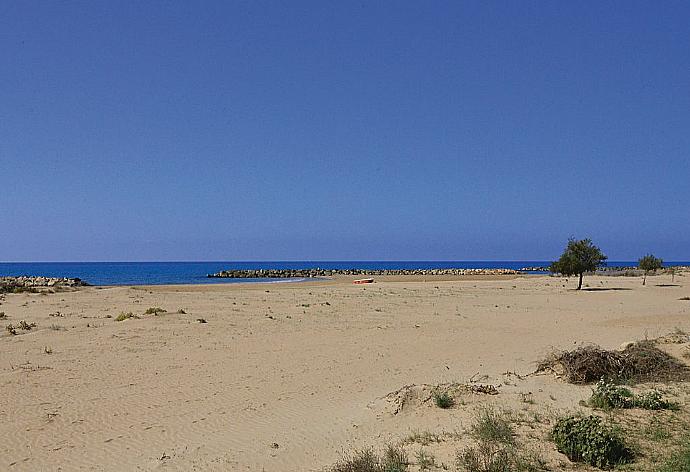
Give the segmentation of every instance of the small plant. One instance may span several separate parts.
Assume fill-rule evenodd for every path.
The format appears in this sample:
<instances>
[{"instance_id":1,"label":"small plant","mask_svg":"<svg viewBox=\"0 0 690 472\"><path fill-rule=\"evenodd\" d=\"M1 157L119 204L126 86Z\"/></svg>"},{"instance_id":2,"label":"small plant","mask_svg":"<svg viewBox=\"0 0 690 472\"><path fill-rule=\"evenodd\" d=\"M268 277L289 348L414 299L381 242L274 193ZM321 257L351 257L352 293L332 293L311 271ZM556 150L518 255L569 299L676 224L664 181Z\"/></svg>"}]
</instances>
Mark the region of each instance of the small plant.
<instances>
[{"instance_id":1,"label":"small plant","mask_svg":"<svg viewBox=\"0 0 690 472\"><path fill-rule=\"evenodd\" d=\"M120 322L128 319L135 318L137 317L131 312L121 312L115 319L115 321Z\"/></svg>"},{"instance_id":2,"label":"small plant","mask_svg":"<svg viewBox=\"0 0 690 472\"><path fill-rule=\"evenodd\" d=\"M480 441L477 447L468 447L457 453L456 464L459 469L471 472L492 472L497 471L501 472L514 470L511 466L511 462L512 450L505 445L491 441Z\"/></svg>"},{"instance_id":3,"label":"small plant","mask_svg":"<svg viewBox=\"0 0 690 472\"><path fill-rule=\"evenodd\" d=\"M203 324L208 322L203 318L198 318L196 321Z\"/></svg>"},{"instance_id":4,"label":"small plant","mask_svg":"<svg viewBox=\"0 0 690 472\"><path fill-rule=\"evenodd\" d=\"M435 391L433 394L433 399L436 406L442 409L447 409L453 407L455 403L453 397L446 391L440 392L442 391Z\"/></svg>"},{"instance_id":5,"label":"small plant","mask_svg":"<svg viewBox=\"0 0 690 472\"><path fill-rule=\"evenodd\" d=\"M456 464L458 469L470 472L532 472L548 470L547 465L541 455L533 451L522 453L516 446L489 441L480 441L476 447L469 447L457 452L456 459Z\"/></svg>"},{"instance_id":6,"label":"small plant","mask_svg":"<svg viewBox=\"0 0 690 472\"><path fill-rule=\"evenodd\" d=\"M0 319L7 319L7 317L5 313L6 312L0 312Z\"/></svg>"},{"instance_id":7,"label":"small plant","mask_svg":"<svg viewBox=\"0 0 690 472\"><path fill-rule=\"evenodd\" d=\"M53 351L51 347L47 346L44 346L44 353L47 354L52 354Z\"/></svg>"},{"instance_id":8,"label":"small plant","mask_svg":"<svg viewBox=\"0 0 690 472\"><path fill-rule=\"evenodd\" d=\"M655 410L676 409L677 405L664 399L658 390L652 390L641 394L634 397L634 403L636 407L648 410Z\"/></svg>"},{"instance_id":9,"label":"small plant","mask_svg":"<svg viewBox=\"0 0 690 472\"><path fill-rule=\"evenodd\" d=\"M181 309L178 309L176 313L179 314L186 314L186 311L184 309L180 308Z\"/></svg>"},{"instance_id":10,"label":"small plant","mask_svg":"<svg viewBox=\"0 0 690 472\"><path fill-rule=\"evenodd\" d=\"M552 432L552 437L559 452L564 453L572 462L583 462L596 467L604 469L632 461L632 453L617 430L602 423L601 419L595 416L583 417L571 416L557 420Z\"/></svg>"},{"instance_id":11,"label":"small plant","mask_svg":"<svg viewBox=\"0 0 690 472\"><path fill-rule=\"evenodd\" d=\"M36 323L29 323L24 320L20 320L19 323L18 328L23 330L28 331L37 326Z\"/></svg>"},{"instance_id":12,"label":"small plant","mask_svg":"<svg viewBox=\"0 0 690 472\"><path fill-rule=\"evenodd\" d=\"M434 455L425 451L421 448L415 455L416 462L419 467L421 471L428 470L436 466L436 460Z\"/></svg>"},{"instance_id":13,"label":"small plant","mask_svg":"<svg viewBox=\"0 0 690 472\"><path fill-rule=\"evenodd\" d=\"M589 406L606 410L614 409L639 408L650 410L656 410L671 409L675 408L675 404L667 401L658 390L653 390L637 395L633 394L630 390L624 387L616 385L609 381L602 379L596 385L588 402Z\"/></svg>"},{"instance_id":14,"label":"small plant","mask_svg":"<svg viewBox=\"0 0 690 472\"><path fill-rule=\"evenodd\" d=\"M366 449L354 452L351 457L343 459L330 469L331 472L403 472L407 471L408 459L407 455L402 448L396 448L392 446L388 446L383 457L380 457L370 449Z\"/></svg>"},{"instance_id":15,"label":"small plant","mask_svg":"<svg viewBox=\"0 0 690 472\"><path fill-rule=\"evenodd\" d=\"M149 307L144 313L145 315L152 314L157 316L159 314L165 313L168 311L159 307Z\"/></svg>"},{"instance_id":16,"label":"small plant","mask_svg":"<svg viewBox=\"0 0 690 472\"><path fill-rule=\"evenodd\" d=\"M441 435L433 433L429 431L420 431L416 430L411 432L403 441L403 443L408 444L413 443L417 443L423 446L427 446L433 443L439 443L443 441L443 439Z\"/></svg>"},{"instance_id":17,"label":"small plant","mask_svg":"<svg viewBox=\"0 0 690 472\"><path fill-rule=\"evenodd\" d=\"M407 453L401 448L397 448L390 445L385 450L382 468L382 472L406 472L408 463L409 463Z\"/></svg>"},{"instance_id":18,"label":"small plant","mask_svg":"<svg viewBox=\"0 0 690 472\"><path fill-rule=\"evenodd\" d=\"M480 440L498 442L506 444L514 444L515 441L513 428L504 413L500 413L491 408L484 408L479 411L475 423L471 429L473 435Z\"/></svg>"},{"instance_id":19,"label":"small plant","mask_svg":"<svg viewBox=\"0 0 690 472\"><path fill-rule=\"evenodd\" d=\"M6 330L9 334L13 335L17 335L18 334L16 330L17 328L11 324L10 324L6 326Z\"/></svg>"},{"instance_id":20,"label":"small plant","mask_svg":"<svg viewBox=\"0 0 690 472\"><path fill-rule=\"evenodd\" d=\"M607 410L619 408L634 408L634 397L632 392L628 389L624 387L616 385L612 382L601 379L596 385L588 402L591 407Z\"/></svg>"},{"instance_id":21,"label":"small plant","mask_svg":"<svg viewBox=\"0 0 690 472\"><path fill-rule=\"evenodd\" d=\"M351 457L344 459L335 465L331 470L331 472L380 472L381 468L379 459L371 449L366 449L361 451L356 451Z\"/></svg>"}]
</instances>

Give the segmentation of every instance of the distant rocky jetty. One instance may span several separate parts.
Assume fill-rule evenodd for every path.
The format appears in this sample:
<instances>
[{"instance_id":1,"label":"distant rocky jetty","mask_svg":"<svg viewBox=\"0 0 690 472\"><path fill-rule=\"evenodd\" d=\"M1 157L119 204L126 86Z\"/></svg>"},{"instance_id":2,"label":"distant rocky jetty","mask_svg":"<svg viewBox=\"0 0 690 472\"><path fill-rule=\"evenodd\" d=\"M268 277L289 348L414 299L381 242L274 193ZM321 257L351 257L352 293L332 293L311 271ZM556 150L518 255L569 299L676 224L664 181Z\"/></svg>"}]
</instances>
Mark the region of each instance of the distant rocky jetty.
<instances>
[{"instance_id":1,"label":"distant rocky jetty","mask_svg":"<svg viewBox=\"0 0 690 472\"><path fill-rule=\"evenodd\" d=\"M237 269L225 270L206 276L213 278L303 278L326 277L341 275L368 276L393 276L410 275L423 276L446 275L454 276L471 275L516 275L522 272L517 270L500 268L466 269L451 268L445 269L332 269L308 268L306 269Z\"/></svg>"},{"instance_id":2,"label":"distant rocky jetty","mask_svg":"<svg viewBox=\"0 0 690 472\"><path fill-rule=\"evenodd\" d=\"M43 287L71 287L88 286L89 284L78 278L50 277L35 276L4 276L0 278L0 293L5 292L12 292L31 291Z\"/></svg>"}]
</instances>

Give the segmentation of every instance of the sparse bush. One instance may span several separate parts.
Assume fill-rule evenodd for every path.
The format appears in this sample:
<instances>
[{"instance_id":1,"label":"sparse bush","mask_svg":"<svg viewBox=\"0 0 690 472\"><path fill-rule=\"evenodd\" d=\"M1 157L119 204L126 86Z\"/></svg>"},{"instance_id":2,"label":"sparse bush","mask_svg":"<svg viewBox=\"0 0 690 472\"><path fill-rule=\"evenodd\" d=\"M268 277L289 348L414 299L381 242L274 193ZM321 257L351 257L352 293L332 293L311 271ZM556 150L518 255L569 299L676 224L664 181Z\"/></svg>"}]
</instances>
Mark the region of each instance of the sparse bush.
<instances>
[{"instance_id":1,"label":"sparse bush","mask_svg":"<svg viewBox=\"0 0 690 472\"><path fill-rule=\"evenodd\" d=\"M511 460L512 449L503 444L490 441L480 441L477 447L468 447L457 453L456 463L457 467L468 472L510 472L514 470L511 466Z\"/></svg>"},{"instance_id":2,"label":"sparse bush","mask_svg":"<svg viewBox=\"0 0 690 472\"><path fill-rule=\"evenodd\" d=\"M11 324L10 324L6 326L6 330L9 334L13 335L17 335L18 334L16 330L17 328Z\"/></svg>"},{"instance_id":3,"label":"sparse bush","mask_svg":"<svg viewBox=\"0 0 690 472\"><path fill-rule=\"evenodd\" d=\"M452 407L455 403L453 397L446 391L440 392L442 391L435 391L433 394L433 399L436 406L442 409L447 409Z\"/></svg>"},{"instance_id":4,"label":"sparse bush","mask_svg":"<svg viewBox=\"0 0 690 472\"><path fill-rule=\"evenodd\" d=\"M456 465L460 470L468 472L532 472L548 470L547 465L541 455L533 451L523 453L514 445L499 443L492 441L485 441L481 440L475 447L467 447L462 450L457 452L456 459Z\"/></svg>"},{"instance_id":5,"label":"sparse bush","mask_svg":"<svg viewBox=\"0 0 690 472\"><path fill-rule=\"evenodd\" d=\"M415 455L416 462L422 472L423 471L428 470L436 466L436 459L434 455L425 451L421 448Z\"/></svg>"},{"instance_id":6,"label":"sparse bush","mask_svg":"<svg viewBox=\"0 0 690 472\"><path fill-rule=\"evenodd\" d=\"M604 469L611 468L616 465L632 461L632 452L625 444L623 439L617 430L602 423L601 419L595 416L583 417L572 416L559 419L552 430L552 437L559 451L565 454L572 462L584 462L593 466Z\"/></svg>"},{"instance_id":7,"label":"sparse bush","mask_svg":"<svg viewBox=\"0 0 690 472\"><path fill-rule=\"evenodd\" d=\"M186 311L184 309L180 308L181 309L178 309L176 313L179 314L186 314Z\"/></svg>"},{"instance_id":8,"label":"sparse bush","mask_svg":"<svg viewBox=\"0 0 690 472\"><path fill-rule=\"evenodd\" d=\"M19 322L19 326L18 326L20 329L28 331L37 326L36 323L29 323L24 320L20 320Z\"/></svg>"},{"instance_id":9,"label":"sparse bush","mask_svg":"<svg viewBox=\"0 0 690 472\"><path fill-rule=\"evenodd\" d=\"M375 453L370 449L366 449L361 451L356 451L351 457L344 459L332 468L332 472L380 472L381 468L379 459Z\"/></svg>"},{"instance_id":10,"label":"sparse bush","mask_svg":"<svg viewBox=\"0 0 690 472\"><path fill-rule=\"evenodd\" d=\"M168 311L159 307L149 307L144 313L145 315L152 314L156 315L160 314L165 313Z\"/></svg>"},{"instance_id":11,"label":"sparse bush","mask_svg":"<svg viewBox=\"0 0 690 472\"><path fill-rule=\"evenodd\" d=\"M132 312L121 312L114 320L118 322L133 318L137 318L136 317Z\"/></svg>"},{"instance_id":12,"label":"sparse bush","mask_svg":"<svg viewBox=\"0 0 690 472\"><path fill-rule=\"evenodd\" d=\"M331 472L403 472L407 471L408 459L405 451L401 448L396 448L392 446L388 446L382 459L370 449L366 449L354 452L353 456L343 459L331 468Z\"/></svg>"},{"instance_id":13,"label":"sparse bush","mask_svg":"<svg viewBox=\"0 0 690 472\"><path fill-rule=\"evenodd\" d=\"M384 453L383 466L382 472L406 472L408 463L409 463L407 453L400 447L397 448L389 445Z\"/></svg>"},{"instance_id":14,"label":"sparse bush","mask_svg":"<svg viewBox=\"0 0 690 472\"><path fill-rule=\"evenodd\" d=\"M475 423L471 429L472 434L479 440L498 442L508 444L514 444L515 441L513 428L504 413L498 412L492 408L483 408L478 412Z\"/></svg>"},{"instance_id":15,"label":"sparse bush","mask_svg":"<svg viewBox=\"0 0 690 472\"><path fill-rule=\"evenodd\" d=\"M7 317L5 313L6 312L0 312L0 319L7 319Z\"/></svg>"}]
</instances>

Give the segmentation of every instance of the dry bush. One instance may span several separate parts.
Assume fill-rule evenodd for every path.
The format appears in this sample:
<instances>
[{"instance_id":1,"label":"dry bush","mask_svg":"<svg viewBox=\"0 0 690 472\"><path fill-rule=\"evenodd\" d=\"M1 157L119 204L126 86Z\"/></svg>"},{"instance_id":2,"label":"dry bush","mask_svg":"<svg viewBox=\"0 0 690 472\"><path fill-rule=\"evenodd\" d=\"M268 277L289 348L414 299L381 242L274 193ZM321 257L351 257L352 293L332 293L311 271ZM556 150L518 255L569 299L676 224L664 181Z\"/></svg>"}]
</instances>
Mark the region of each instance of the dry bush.
<instances>
[{"instance_id":1,"label":"dry bush","mask_svg":"<svg viewBox=\"0 0 690 472\"><path fill-rule=\"evenodd\" d=\"M653 341L644 340L631 344L622 351L615 351L605 350L593 345L580 347L572 351L556 352L549 356L538 364L537 372L551 370L562 376L567 382L577 384L593 383L603 379L637 382L683 380L688 378L688 367L665 352L657 348Z\"/></svg>"}]
</instances>

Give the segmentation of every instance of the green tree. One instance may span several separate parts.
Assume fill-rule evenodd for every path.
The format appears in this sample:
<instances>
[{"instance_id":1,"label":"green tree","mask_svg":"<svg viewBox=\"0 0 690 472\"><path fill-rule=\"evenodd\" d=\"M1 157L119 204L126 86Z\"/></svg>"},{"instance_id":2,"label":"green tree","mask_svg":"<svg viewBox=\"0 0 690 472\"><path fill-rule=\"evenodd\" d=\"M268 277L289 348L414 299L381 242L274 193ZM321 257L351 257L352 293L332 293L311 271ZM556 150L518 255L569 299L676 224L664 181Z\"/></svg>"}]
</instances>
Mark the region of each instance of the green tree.
<instances>
[{"instance_id":1,"label":"green tree","mask_svg":"<svg viewBox=\"0 0 690 472\"><path fill-rule=\"evenodd\" d=\"M603 254L599 248L592 243L591 239L586 239L578 240L571 238L568 242L567 246L563 253L558 260L553 262L550 266L550 271L554 273L559 273L565 276L578 275L579 279L577 290L580 290L582 286L583 274L586 272L593 272L607 260L607 256Z\"/></svg>"},{"instance_id":2,"label":"green tree","mask_svg":"<svg viewBox=\"0 0 690 472\"><path fill-rule=\"evenodd\" d=\"M648 273L654 271L663 267L663 263L662 259L658 258L651 254L649 254L639 259L638 264L639 268L644 271L643 281L643 285L647 284L646 283L646 277Z\"/></svg>"}]
</instances>

